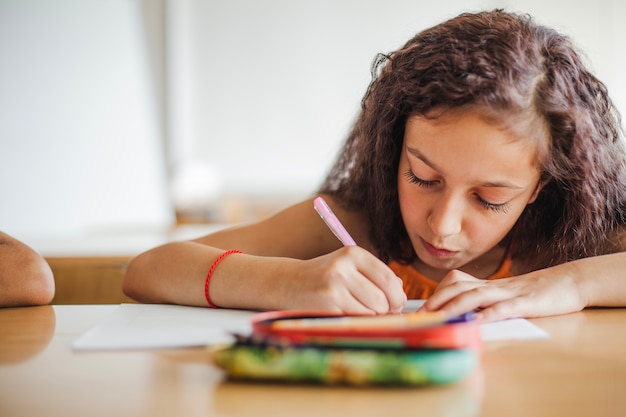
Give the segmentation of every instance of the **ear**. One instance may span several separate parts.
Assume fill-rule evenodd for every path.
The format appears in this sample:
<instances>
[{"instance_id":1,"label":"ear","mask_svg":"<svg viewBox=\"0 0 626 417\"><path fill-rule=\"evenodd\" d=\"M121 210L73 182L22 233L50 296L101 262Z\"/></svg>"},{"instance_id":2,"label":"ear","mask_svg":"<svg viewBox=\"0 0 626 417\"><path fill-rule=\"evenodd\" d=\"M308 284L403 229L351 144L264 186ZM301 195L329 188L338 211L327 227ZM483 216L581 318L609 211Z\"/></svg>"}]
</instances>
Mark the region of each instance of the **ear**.
<instances>
[{"instance_id":1,"label":"ear","mask_svg":"<svg viewBox=\"0 0 626 417\"><path fill-rule=\"evenodd\" d=\"M535 202L538 196L540 191L541 191L548 181L546 180L542 180L540 181L539 181L536 187L527 204L531 204Z\"/></svg>"}]
</instances>

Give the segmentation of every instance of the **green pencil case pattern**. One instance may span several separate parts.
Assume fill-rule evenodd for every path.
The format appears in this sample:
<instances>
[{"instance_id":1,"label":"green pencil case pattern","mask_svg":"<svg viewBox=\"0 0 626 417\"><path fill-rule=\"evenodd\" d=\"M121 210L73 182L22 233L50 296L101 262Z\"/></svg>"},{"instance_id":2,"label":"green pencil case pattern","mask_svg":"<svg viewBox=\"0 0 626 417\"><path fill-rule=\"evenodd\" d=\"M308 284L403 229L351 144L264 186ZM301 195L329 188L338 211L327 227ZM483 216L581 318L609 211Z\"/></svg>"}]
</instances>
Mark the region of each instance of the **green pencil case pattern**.
<instances>
[{"instance_id":1,"label":"green pencil case pattern","mask_svg":"<svg viewBox=\"0 0 626 417\"><path fill-rule=\"evenodd\" d=\"M477 365L478 355L474 350L466 349L432 350L401 350L355 349L309 347L292 347L232 344L234 345L213 351L213 359L215 364L226 371L231 378L245 380L303 382L337 385L407 385L411 386L430 385L445 385L461 380L472 372Z\"/></svg>"}]
</instances>

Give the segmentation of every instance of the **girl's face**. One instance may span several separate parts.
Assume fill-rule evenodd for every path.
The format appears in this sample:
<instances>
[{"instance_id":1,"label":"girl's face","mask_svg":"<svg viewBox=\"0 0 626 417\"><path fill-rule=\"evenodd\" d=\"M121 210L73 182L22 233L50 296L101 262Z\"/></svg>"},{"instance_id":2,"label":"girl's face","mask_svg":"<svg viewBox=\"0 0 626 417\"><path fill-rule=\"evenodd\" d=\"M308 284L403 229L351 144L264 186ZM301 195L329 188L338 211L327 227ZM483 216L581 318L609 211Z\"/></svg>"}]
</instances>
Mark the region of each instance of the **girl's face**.
<instances>
[{"instance_id":1,"label":"girl's face","mask_svg":"<svg viewBox=\"0 0 626 417\"><path fill-rule=\"evenodd\" d=\"M480 117L477 113L467 111L448 114L432 120L418 116L410 117L407 122L399 166L398 183L399 200L404 223L413 246L421 262L431 269L440 270L439 276L452 269L461 269L491 251L509 232L526 206L535 200L539 191L540 173L536 166L536 149L532 141L517 137Z\"/></svg>"}]
</instances>

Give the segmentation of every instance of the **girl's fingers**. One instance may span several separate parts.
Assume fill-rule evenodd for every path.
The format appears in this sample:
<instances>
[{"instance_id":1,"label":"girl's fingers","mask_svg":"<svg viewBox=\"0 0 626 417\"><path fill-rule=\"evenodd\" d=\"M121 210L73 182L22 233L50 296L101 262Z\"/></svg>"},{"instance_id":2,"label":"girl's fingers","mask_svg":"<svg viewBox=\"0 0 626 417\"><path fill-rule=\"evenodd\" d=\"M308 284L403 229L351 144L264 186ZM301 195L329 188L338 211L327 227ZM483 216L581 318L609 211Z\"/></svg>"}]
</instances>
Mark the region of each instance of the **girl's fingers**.
<instances>
[{"instance_id":1,"label":"girl's fingers","mask_svg":"<svg viewBox=\"0 0 626 417\"><path fill-rule=\"evenodd\" d=\"M377 287L379 293L385 297L385 306L383 311L375 310L379 313L398 312L402 310L407 300L406 294L404 293L402 281L399 277L397 277L389 267L377 258L367 252L367 256L359 272ZM382 306L383 303L379 300L376 300L377 305Z\"/></svg>"},{"instance_id":2,"label":"girl's fingers","mask_svg":"<svg viewBox=\"0 0 626 417\"><path fill-rule=\"evenodd\" d=\"M511 294L497 287L486 285L481 285L462 293L451 299L439 309L454 315L464 313L470 311L484 311L492 307L497 304L511 299Z\"/></svg>"},{"instance_id":3,"label":"girl's fingers","mask_svg":"<svg viewBox=\"0 0 626 417\"><path fill-rule=\"evenodd\" d=\"M522 304L521 300L517 298L508 299L497 302L481 310L478 315L481 320L485 322L489 322L501 320L516 317L524 317Z\"/></svg>"},{"instance_id":4,"label":"girl's fingers","mask_svg":"<svg viewBox=\"0 0 626 417\"><path fill-rule=\"evenodd\" d=\"M575 281L568 275L546 275L545 271L532 272L523 276L519 276L494 280L483 280L475 278L461 272L451 273L443 279L431 297L424 303L423 310L428 311L446 311L452 314L459 314L474 310L478 310L482 320L491 321L519 317L539 317L566 313L580 310L586 306L585 301Z\"/></svg>"},{"instance_id":5,"label":"girl's fingers","mask_svg":"<svg viewBox=\"0 0 626 417\"><path fill-rule=\"evenodd\" d=\"M422 308L424 311L435 311L440 310L452 300L462 294L475 288L480 285L484 284L484 281L478 279L459 271L452 271L442 280L432 295L427 299Z\"/></svg>"},{"instance_id":6,"label":"girl's fingers","mask_svg":"<svg viewBox=\"0 0 626 417\"><path fill-rule=\"evenodd\" d=\"M334 266L343 270L343 284L348 293L341 308L348 312L360 313L365 312L377 314L383 314L401 311L406 301L406 296L402 287L402 281L393 273L389 267L365 249L357 247L346 247L337 251L342 260Z\"/></svg>"},{"instance_id":7,"label":"girl's fingers","mask_svg":"<svg viewBox=\"0 0 626 417\"><path fill-rule=\"evenodd\" d=\"M480 311L483 318L510 317L515 314L517 291L517 286L509 279L504 278L496 281L488 281L475 278L461 272L457 272L448 276L440 283L435 292L424 304L425 311L445 311L451 314L460 314L470 311Z\"/></svg>"}]
</instances>

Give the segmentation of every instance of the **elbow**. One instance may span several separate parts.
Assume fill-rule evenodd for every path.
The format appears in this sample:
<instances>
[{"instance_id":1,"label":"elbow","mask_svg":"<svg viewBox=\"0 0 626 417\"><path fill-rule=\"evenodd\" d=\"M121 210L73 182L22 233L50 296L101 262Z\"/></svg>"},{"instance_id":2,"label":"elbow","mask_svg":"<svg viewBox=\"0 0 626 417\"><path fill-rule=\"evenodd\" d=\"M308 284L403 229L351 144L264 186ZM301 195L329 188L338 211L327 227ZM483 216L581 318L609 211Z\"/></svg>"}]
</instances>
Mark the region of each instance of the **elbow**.
<instances>
[{"instance_id":1,"label":"elbow","mask_svg":"<svg viewBox=\"0 0 626 417\"><path fill-rule=\"evenodd\" d=\"M0 306L29 306L49 304L53 300L55 293L55 282L52 270L44 258L31 248L19 241L4 233L0 232L0 288L4 289L0 293Z\"/></svg>"},{"instance_id":2,"label":"elbow","mask_svg":"<svg viewBox=\"0 0 626 417\"><path fill-rule=\"evenodd\" d=\"M51 303L53 301L55 294L55 281L53 272L48 263L42 258L36 273L39 290L37 296L33 301L37 305L42 305Z\"/></svg>"},{"instance_id":3,"label":"elbow","mask_svg":"<svg viewBox=\"0 0 626 417\"><path fill-rule=\"evenodd\" d=\"M146 295L146 280L147 274L145 271L150 262L148 258L151 256L147 253L143 253L131 259L125 271L122 283L122 290L125 295L138 302L145 302L149 301Z\"/></svg>"},{"instance_id":4,"label":"elbow","mask_svg":"<svg viewBox=\"0 0 626 417\"><path fill-rule=\"evenodd\" d=\"M53 273L48 263L43 258L39 257L31 263L30 272L30 280L29 290L25 292L24 299L22 304L27 305L45 305L51 303L55 295L55 283Z\"/></svg>"},{"instance_id":5,"label":"elbow","mask_svg":"<svg viewBox=\"0 0 626 417\"><path fill-rule=\"evenodd\" d=\"M55 296L55 284L53 272L48 264L40 255L24 256L14 264L15 270L8 273L3 278L7 287L5 292L0 295L0 306L5 307L34 306L50 304Z\"/></svg>"},{"instance_id":6,"label":"elbow","mask_svg":"<svg viewBox=\"0 0 626 417\"><path fill-rule=\"evenodd\" d=\"M129 263L126 268L123 279L122 284L122 290L124 294L134 300L139 301L139 296L137 290L137 284L136 284L138 272L138 257L134 257Z\"/></svg>"}]
</instances>

